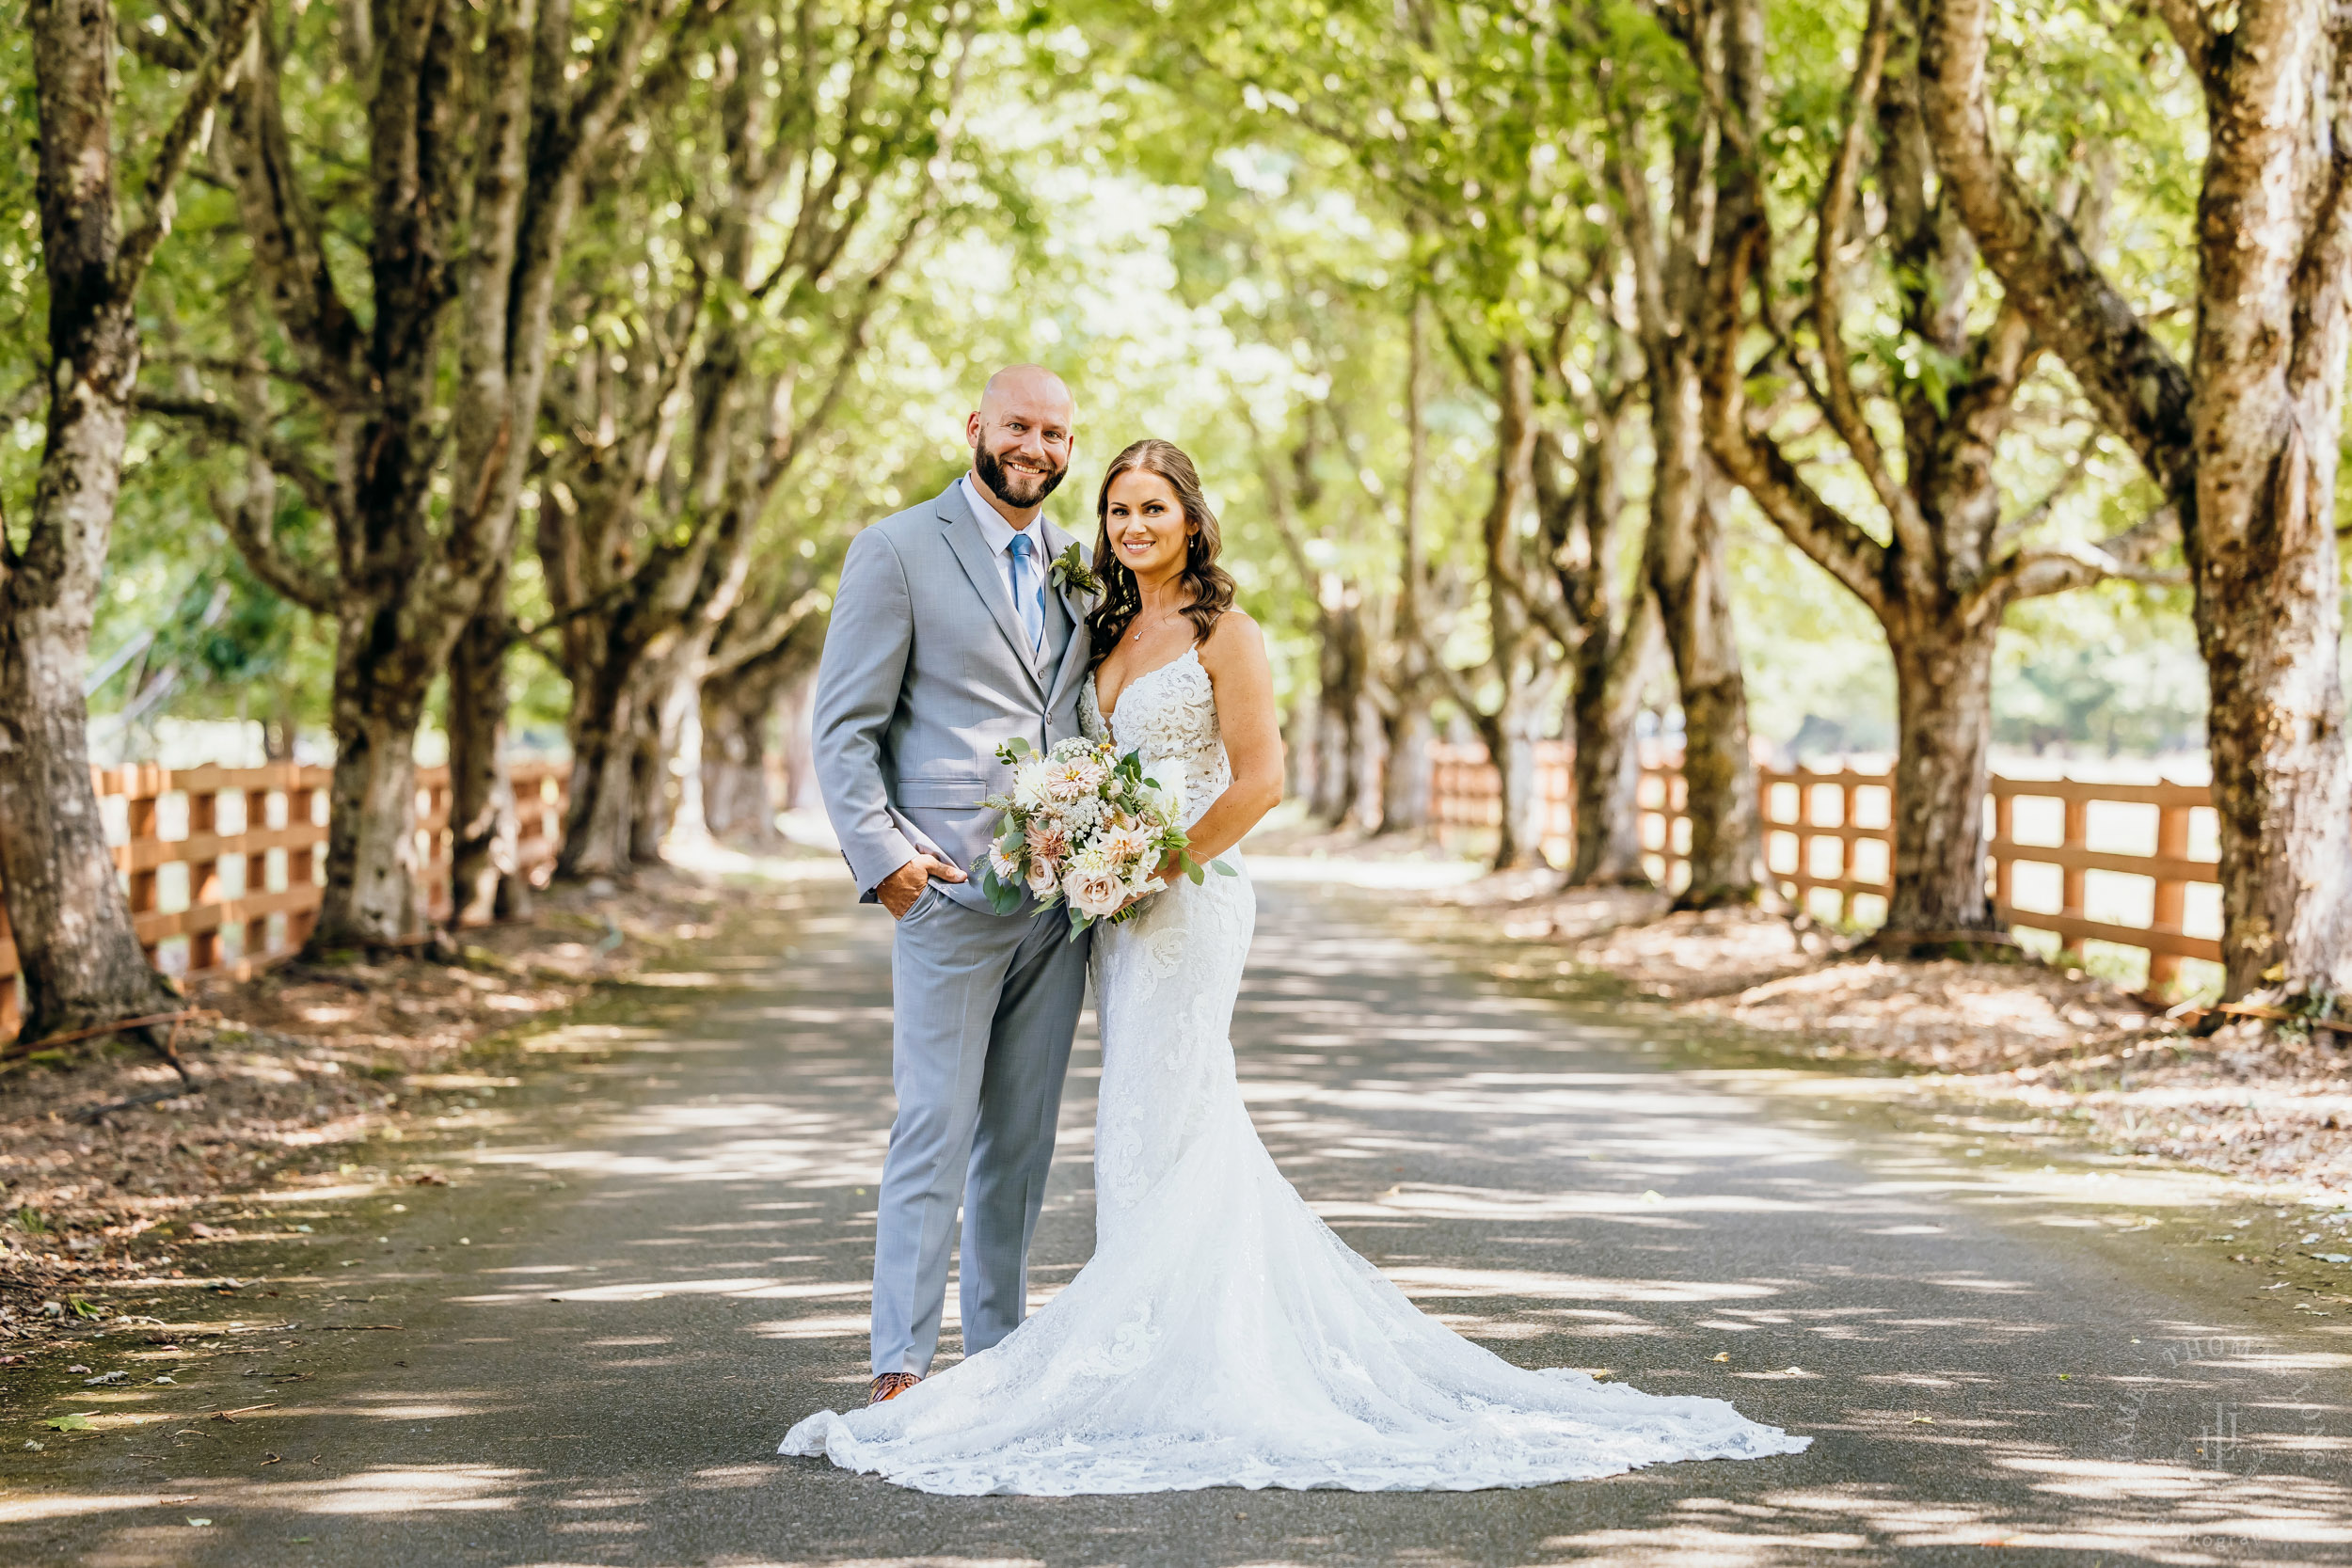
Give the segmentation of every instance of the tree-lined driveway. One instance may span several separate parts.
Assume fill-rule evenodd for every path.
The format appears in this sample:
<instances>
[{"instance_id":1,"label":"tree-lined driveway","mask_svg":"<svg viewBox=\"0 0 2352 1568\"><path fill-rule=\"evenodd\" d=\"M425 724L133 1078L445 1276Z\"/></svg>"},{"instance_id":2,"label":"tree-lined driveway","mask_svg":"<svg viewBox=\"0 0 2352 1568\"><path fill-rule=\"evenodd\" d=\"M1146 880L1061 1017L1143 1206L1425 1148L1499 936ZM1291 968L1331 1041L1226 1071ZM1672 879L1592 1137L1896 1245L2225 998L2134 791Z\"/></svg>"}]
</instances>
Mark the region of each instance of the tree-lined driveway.
<instances>
[{"instance_id":1,"label":"tree-lined driveway","mask_svg":"<svg viewBox=\"0 0 2352 1568\"><path fill-rule=\"evenodd\" d=\"M1983 1562L2342 1562L2352 1550L2352 1351L2345 1324L2198 1240L2233 1218L2206 1180L2027 1158L1960 1130L1899 1135L1853 1079L1803 1077L1692 1050L1639 1005L1548 1000L1486 976L1484 938L1414 914L1399 894L1271 880L1235 1035L1253 1112L1281 1166L1341 1233L1435 1313L1519 1363L1587 1367L1658 1392L1713 1394L1816 1439L1803 1456L1669 1466L1588 1484L1453 1495L1210 1492L1130 1498L930 1498L773 1451L794 1419L861 1397L873 1191L889 1116L887 926L826 875L746 895L745 940L533 1043L573 1068L492 1100L456 1185L368 1193L275 1259L285 1330L250 1321L166 1386L102 1389L104 1433L0 1469L0 1560L30 1564L1016 1564ZM1093 1051L1085 1047L1070 1080L1061 1152L1036 1249L1038 1289L1057 1289L1089 1252Z\"/></svg>"}]
</instances>

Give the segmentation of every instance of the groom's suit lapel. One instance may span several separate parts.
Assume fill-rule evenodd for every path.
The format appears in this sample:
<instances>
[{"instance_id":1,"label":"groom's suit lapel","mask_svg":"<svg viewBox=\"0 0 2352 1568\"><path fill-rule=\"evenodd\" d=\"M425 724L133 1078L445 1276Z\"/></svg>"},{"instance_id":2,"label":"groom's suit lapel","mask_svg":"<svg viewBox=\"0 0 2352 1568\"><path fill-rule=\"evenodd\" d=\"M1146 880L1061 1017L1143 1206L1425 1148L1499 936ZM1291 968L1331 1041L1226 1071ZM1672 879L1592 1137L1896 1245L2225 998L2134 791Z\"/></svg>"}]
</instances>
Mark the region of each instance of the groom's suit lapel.
<instances>
[{"instance_id":1,"label":"groom's suit lapel","mask_svg":"<svg viewBox=\"0 0 2352 1568\"><path fill-rule=\"evenodd\" d=\"M1026 634L1016 620L994 560L977 518L973 517L959 483L950 485L935 502L935 510L945 526L945 536L974 588L1002 632L1021 669L1042 694L1045 686L1035 668Z\"/></svg>"},{"instance_id":2,"label":"groom's suit lapel","mask_svg":"<svg viewBox=\"0 0 2352 1568\"><path fill-rule=\"evenodd\" d=\"M1086 617L1090 606L1081 593L1065 585L1058 592L1072 623L1061 660L1048 695L1048 711L1057 705L1069 689L1083 673L1089 663L1089 631ZM1059 558L1075 541L1041 517L1049 562Z\"/></svg>"}]
</instances>

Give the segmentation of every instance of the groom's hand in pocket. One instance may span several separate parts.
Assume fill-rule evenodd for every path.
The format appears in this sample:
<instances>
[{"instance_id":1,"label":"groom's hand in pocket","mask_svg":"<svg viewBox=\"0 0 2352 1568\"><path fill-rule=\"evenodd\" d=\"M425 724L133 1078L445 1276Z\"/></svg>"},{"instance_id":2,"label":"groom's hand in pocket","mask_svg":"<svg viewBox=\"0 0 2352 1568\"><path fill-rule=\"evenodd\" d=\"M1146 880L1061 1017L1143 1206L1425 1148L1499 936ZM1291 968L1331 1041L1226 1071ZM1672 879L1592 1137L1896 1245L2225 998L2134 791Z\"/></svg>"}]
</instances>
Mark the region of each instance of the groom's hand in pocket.
<instances>
[{"instance_id":1,"label":"groom's hand in pocket","mask_svg":"<svg viewBox=\"0 0 2352 1568\"><path fill-rule=\"evenodd\" d=\"M919 852L915 857L882 879L876 887L877 896L896 920L904 918L932 879L947 882L961 882L967 879L966 874L954 864Z\"/></svg>"}]
</instances>

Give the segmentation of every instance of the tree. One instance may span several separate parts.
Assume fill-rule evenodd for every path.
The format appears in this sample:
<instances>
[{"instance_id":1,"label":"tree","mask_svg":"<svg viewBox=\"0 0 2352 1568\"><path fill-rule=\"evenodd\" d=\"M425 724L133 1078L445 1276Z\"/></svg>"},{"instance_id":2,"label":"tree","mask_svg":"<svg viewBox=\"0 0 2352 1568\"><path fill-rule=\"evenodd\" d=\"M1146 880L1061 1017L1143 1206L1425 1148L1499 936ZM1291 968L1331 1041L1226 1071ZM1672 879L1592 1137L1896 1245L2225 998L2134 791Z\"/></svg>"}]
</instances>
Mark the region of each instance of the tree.
<instances>
[{"instance_id":1,"label":"tree","mask_svg":"<svg viewBox=\"0 0 2352 1568\"><path fill-rule=\"evenodd\" d=\"M2310 999L2323 1006L2352 990L2352 761L2347 761L2335 494L2352 281L2352 18L2310 0L2252 0L2226 10L2173 0L2154 6L2203 98L2209 140L2198 199L2196 322L2188 364L2182 363L1994 138L1985 71L1994 19L1989 0L1927 0L1922 39L1923 115L1954 201L2015 309L2067 366L2105 424L2131 448L2179 518L2211 696L2208 728L2219 837L2227 994Z\"/></svg>"},{"instance_id":2,"label":"tree","mask_svg":"<svg viewBox=\"0 0 2352 1568\"><path fill-rule=\"evenodd\" d=\"M1664 650L1655 596L1639 574L1629 595L1618 562L1626 502L1622 481L1626 441L1642 370L1621 364L1630 339L1612 322L1597 335L1590 372L1560 378L1566 383L1576 451L1552 429L1538 436L1534 472L1538 514L1565 615L1563 635L1576 667L1567 726L1572 738L1573 846L1565 881L1571 886L1649 885L1640 835L1640 763L1634 730L1644 698Z\"/></svg>"},{"instance_id":3,"label":"tree","mask_svg":"<svg viewBox=\"0 0 2352 1568\"><path fill-rule=\"evenodd\" d=\"M526 917L532 909L532 887L520 862L520 818L513 784L503 762L509 708L507 654L517 634L508 608L508 570L502 565L485 584L480 604L456 639L449 657L446 713L451 779L451 925Z\"/></svg>"},{"instance_id":4,"label":"tree","mask_svg":"<svg viewBox=\"0 0 2352 1568\"><path fill-rule=\"evenodd\" d=\"M27 995L24 1033L35 1038L171 1006L171 992L144 958L119 883L90 778L84 682L90 633L113 525L142 341L135 308L142 281L176 218L177 184L209 131L259 8L259 0L229 0L168 63L190 78L142 181L139 222L123 233L117 167L117 17L109 0L33 0L26 16L33 35L40 141L38 203L48 298L47 424L29 526L22 548L0 518L0 875Z\"/></svg>"},{"instance_id":5,"label":"tree","mask_svg":"<svg viewBox=\"0 0 2352 1568\"><path fill-rule=\"evenodd\" d=\"M827 596L804 584L815 571L779 576L779 586L761 601L744 603L720 630L699 689L703 736L701 790L705 821L713 836L759 847L777 841L775 819L779 806L769 780L769 734L784 696L814 676L827 625Z\"/></svg>"},{"instance_id":6,"label":"tree","mask_svg":"<svg viewBox=\"0 0 2352 1568\"><path fill-rule=\"evenodd\" d=\"M230 97L223 144L238 220L268 328L242 345L240 357L263 356L276 385L261 406L215 395L151 397L148 404L241 443L332 525L333 561L306 558L279 538L271 485L253 485L232 519L237 542L262 578L289 598L333 618L339 631L331 708L337 745L323 902L310 947L321 952L398 939L415 925L414 737L428 692L511 550L517 503L532 453L554 286L585 178L625 119L675 92L688 64L682 44L707 13L686 0L614 0L578 19L568 0L498 0L470 10L422 0L385 0L332 18L296 8L282 29L265 24ZM365 268L339 265L337 249L357 235ZM364 300L346 298L356 275L365 277Z\"/></svg>"},{"instance_id":7,"label":"tree","mask_svg":"<svg viewBox=\"0 0 2352 1568\"><path fill-rule=\"evenodd\" d=\"M1308 427L1286 454L1270 451L1259 441L1260 485L1298 581L1307 588L1318 654L1312 775L1306 802L1310 818L1338 828L1358 817L1368 737L1364 728L1372 659L1363 585L1333 565L1317 565L1312 546L1330 542L1307 536L1300 513L1315 509L1324 488L1314 470L1319 443L1314 406L1306 409Z\"/></svg>"},{"instance_id":8,"label":"tree","mask_svg":"<svg viewBox=\"0 0 2352 1568\"><path fill-rule=\"evenodd\" d=\"M1454 702L1479 734L1497 770L1499 788L1499 838L1492 863L1499 870L1539 863L1540 852L1532 750L1528 743L1529 704L1549 658L1549 640L1531 606L1533 569L1520 520L1533 513L1537 425L1534 357L1525 342L1507 339L1494 352L1492 389L1498 409L1492 484L1480 530L1486 575L1486 655L1483 664L1467 670L1440 667Z\"/></svg>"},{"instance_id":9,"label":"tree","mask_svg":"<svg viewBox=\"0 0 2352 1568\"><path fill-rule=\"evenodd\" d=\"M1646 369L1652 472L1644 573L1656 598L1682 703L1691 879L1677 906L1701 909L1753 901L1763 891L1761 826L1742 673L1732 615L1725 546L1727 486L1707 445L1703 371L1728 324L1708 310L1708 267L1721 251L1714 169L1727 144L1722 106L1701 82L1720 78L1725 8L1707 3L1656 13L1689 55L1699 82L1634 69L1646 52L1605 36L1588 40L1582 15L1571 19L1570 47L1599 54L1609 128L1603 144L1634 280L1636 331ZM1654 152L1651 118L1663 118L1667 146Z\"/></svg>"},{"instance_id":10,"label":"tree","mask_svg":"<svg viewBox=\"0 0 2352 1568\"><path fill-rule=\"evenodd\" d=\"M1396 587L1375 697L1382 727L1382 784L1377 833L1425 830L1430 818L1432 776L1430 699L1436 688L1437 661L1430 626L1437 591L1425 520L1429 470L1427 310L1422 293L1416 288L1408 308L1408 342L1403 402L1406 443L1396 510Z\"/></svg>"},{"instance_id":11,"label":"tree","mask_svg":"<svg viewBox=\"0 0 2352 1568\"><path fill-rule=\"evenodd\" d=\"M2042 348L2015 301L1981 302L1977 246L1938 173L1920 99L1915 0L1873 0L1816 203L1806 320L1784 325L1774 282L1768 149L1783 142L1768 99L1761 0L1730 0L1724 30L1723 90L1730 114L1716 195L1720 249L1709 270L1712 309L1725 325L1708 334L1707 418L1713 454L1786 536L1877 616L1893 654L1899 693L1892 884L1877 947L1902 953L1944 951L1954 939L2003 930L1985 879L1994 655L2009 606L2133 571L2175 536L2169 510L2092 546L2042 546L2032 531L2047 505L2004 516L1999 449ZM1828 453L1858 467L1884 518L1867 529L1807 475L1802 450L1776 436L1772 388L1793 384L1837 443ZM1866 268L1883 276L1903 336L1873 387L1851 340L1874 334L1879 299L1851 305L1848 282ZM2064 209L2087 232L2105 199L2090 182L2074 180ZM1867 181L1883 215L1882 233L1863 232L1858 207ZM1879 405L1900 431L1899 460L1879 435ZM1741 364L1742 338L1767 345L1755 365ZM1766 388L1761 409L1747 401L1751 382Z\"/></svg>"},{"instance_id":12,"label":"tree","mask_svg":"<svg viewBox=\"0 0 2352 1568\"><path fill-rule=\"evenodd\" d=\"M713 641L739 597L763 516L810 439L832 420L864 355L891 281L934 215L940 153L959 136L955 119L977 23L963 6L914 17L868 0L802 14L791 21L747 13L728 29L701 122L664 144L651 182L632 171L597 192L611 239L578 268L566 305L574 345L548 391L548 421L557 433L536 536L573 700L566 726L575 756L560 877L618 876L656 853L665 802L659 784Z\"/></svg>"}]
</instances>

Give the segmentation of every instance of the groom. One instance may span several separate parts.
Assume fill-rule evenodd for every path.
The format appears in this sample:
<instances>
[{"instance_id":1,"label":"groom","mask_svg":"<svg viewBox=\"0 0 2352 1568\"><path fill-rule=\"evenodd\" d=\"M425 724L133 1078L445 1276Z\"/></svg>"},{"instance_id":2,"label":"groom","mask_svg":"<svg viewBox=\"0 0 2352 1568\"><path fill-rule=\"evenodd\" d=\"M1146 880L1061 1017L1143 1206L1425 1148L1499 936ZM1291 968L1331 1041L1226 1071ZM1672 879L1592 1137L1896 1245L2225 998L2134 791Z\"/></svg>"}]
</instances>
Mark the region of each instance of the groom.
<instances>
[{"instance_id":1,"label":"groom","mask_svg":"<svg viewBox=\"0 0 2352 1568\"><path fill-rule=\"evenodd\" d=\"M870 1403L891 1399L927 1373L939 1336L952 1234L962 1205L961 1306L965 1354L991 1348L1023 1321L1026 1258L1054 1148L1059 1098L1086 981L1089 936L1072 940L1061 910L996 915L965 870L988 848L996 818L981 801L1009 784L996 747L1018 736L1041 750L1079 733L1078 694L1089 654L1084 600L1062 585L1053 563L1073 543L1039 515L1071 462L1074 408L1067 387L1048 370L1024 365L996 372L965 426L972 468L937 497L862 531L845 557L818 676L814 714L816 768L826 807L865 902L880 901L895 919L893 1079L898 1103L878 1202Z\"/></svg>"}]
</instances>

